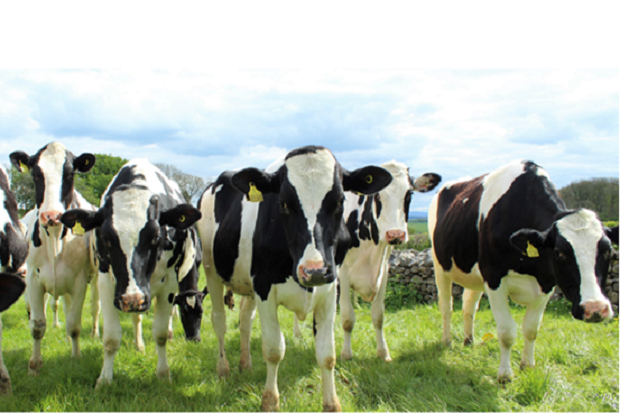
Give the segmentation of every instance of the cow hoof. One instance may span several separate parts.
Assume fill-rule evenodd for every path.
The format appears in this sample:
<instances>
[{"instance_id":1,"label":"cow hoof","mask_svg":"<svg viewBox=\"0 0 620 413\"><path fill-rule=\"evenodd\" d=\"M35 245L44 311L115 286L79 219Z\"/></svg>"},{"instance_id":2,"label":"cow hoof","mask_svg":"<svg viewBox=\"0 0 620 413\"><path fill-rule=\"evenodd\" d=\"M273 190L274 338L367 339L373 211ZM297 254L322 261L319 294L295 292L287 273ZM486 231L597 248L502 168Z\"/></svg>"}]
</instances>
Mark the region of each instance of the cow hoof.
<instances>
[{"instance_id":1,"label":"cow hoof","mask_svg":"<svg viewBox=\"0 0 620 413\"><path fill-rule=\"evenodd\" d=\"M263 394L262 401L262 410L265 412L274 412L279 410L279 395L273 392L265 390Z\"/></svg>"},{"instance_id":2,"label":"cow hoof","mask_svg":"<svg viewBox=\"0 0 620 413\"><path fill-rule=\"evenodd\" d=\"M29 375L34 376L38 376L40 370L42 366L43 365L42 360L30 360L29 363L29 367L28 371Z\"/></svg>"},{"instance_id":3,"label":"cow hoof","mask_svg":"<svg viewBox=\"0 0 620 413\"><path fill-rule=\"evenodd\" d=\"M157 376L159 380L166 382L172 382L170 370L168 369L166 369L162 371L157 373Z\"/></svg>"},{"instance_id":4,"label":"cow hoof","mask_svg":"<svg viewBox=\"0 0 620 413\"><path fill-rule=\"evenodd\" d=\"M527 368L535 367L533 366L535 365L534 363L530 363L526 360L522 360L520 364L520 369L523 370Z\"/></svg>"},{"instance_id":5,"label":"cow hoof","mask_svg":"<svg viewBox=\"0 0 620 413\"><path fill-rule=\"evenodd\" d=\"M240 360L239 369L242 374L244 370L245 371L251 372L252 370L252 365L251 358L243 359L243 358Z\"/></svg>"},{"instance_id":6,"label":"cow hoof","mask_svg":"<svg viewBox=\"0 0 620 413\"><path fill-rule=\"evenodd\" d=\"M136 349L140 352L144 352L145 350L145 346L143 342L138 342L140 343L136 343Z\"/></svg>"},{"instance_id":7,"label":"cow hoof","mask_svg":"<svg viewBox=\"0 0 620 413\"><path fill-rule=\"evenodd\" d=\"M447 347L449 348L452 347L452 341L453 340L449 339L442 338L442 344Z\"/></svg>"},{"instance_id":8,"label":"cow hoof","mask_svg":"<svg viewBox=\"0 0 620 413\"><path fill-rule=\"evenodd\" d=\"M347 351L343 350L341 353L341 359L345 361L348 361L353 359L353 354L351 350Z\"/></svg>"},{"instance_id":9,"label":"cow hoof","mask_svg":"<svg viewBox=\"0 0 620 413\"><path fill-rule=\"evenodd\" d=\"M8 372L2 371L0 371L0 396L9 396L12 394L11 387L11 381L9 375L8 377Z\"/></svg>"},{"instance_id":10,"label":"cow hoof","mask_svg":"<svg viewBox=\"0 0 620 413\"><path fill-rule=\"evenodd\" d=\"M98 330L93 330L91 333L91 338L95 339L99 339L100 338L100 334Z\"/></svg>"},{"instance_id":11,"label":"cow hoof","mask_svg":"<svg viewBox=\"0 0 620 413\"><path fill-rule=\"evenodd\" d=\"M379 349L381 350L377 350L377 354L380 359L386 362L391 362L392 360L387 349Z\"/></svg>"},{"instance_id":12,"label":"cow hoof","mask_svg":"<svg viewBox=\"0 0 620 413\"><path fill-rule=\"evenodd\" d=\"M99 377L96 382L95 388L98 389L102 388L103 386L107 386L111 385L111 381L113 380L103 377Z\"/></svg>"},{"instance_id":13,"label":"cow hoof","mask_svg":"<svg viewBox=\"0 0 620 413\"><path fill-rule=\"evenodd\" d=\"M219 378L225 378L230 376L230 371L229 362L225 359L220 359L218 363L217 369Z\"/></svg>"},{"instance_id":14,"label":"cow hoof","mask_svg":"<svg viewBox=\"0 0 620 413\"><path fill-rule=\"evenodd\" d=\"M473 338L467 337L464 340L464 346L469 346L473 345L474 341L473 342Z\"/></svg>"},{"instance_id":15,"label":"cow hoof","mask_svg":"<svg viewBox=\"0 0 620 413\"><path fill-rule=\"evenodd\" d=\"M342 412L342 409L339 400L336 400L334 404L324 404L323 407L323 411L326 412Z\"/></svg>"},{"instance_id":16,"label":"cow hoof","mask_svg":"<svg viewBox=\"0 0 620 413\"><path fill-rule=\"evenodd\" d=\"M511 383L513 375L513 371L509 369L509 370L503 373L498 373L498 383L502 385L506 384Z\"/></svg>"}]
</instances>

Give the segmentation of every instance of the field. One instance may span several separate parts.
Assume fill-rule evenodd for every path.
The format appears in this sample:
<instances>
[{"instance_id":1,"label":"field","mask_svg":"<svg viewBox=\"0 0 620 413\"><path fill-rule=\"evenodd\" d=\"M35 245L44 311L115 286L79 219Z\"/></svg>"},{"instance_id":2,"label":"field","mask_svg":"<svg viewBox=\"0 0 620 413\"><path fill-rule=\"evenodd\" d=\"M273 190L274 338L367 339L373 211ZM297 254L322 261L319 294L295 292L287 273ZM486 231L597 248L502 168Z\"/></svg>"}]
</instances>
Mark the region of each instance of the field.
<instances>
[{"instance_id":1,"label":"field","mask_svg":"<svg viewBox=\"0 0 620 413\"><path fill-rule=\"evenodd\" d=\"M537 367L523 371L518 368L523 341L520 336L513 350L512 361L516 376L513 382L503 387L496 382L499 347L497 339L480 340L485 333L495 333L495 325L487 303L483 300L476 322L476 346L463 348L460 303L456 303L453 318L454 345L449 350L440 344L440 314L436 305L424 305L388 311L384 326L393 361L387 364L377 359L369 305L363 303L357 311L357 321L353 335L354 360L349 362L338 361L336 367L337 391L345 411L618 411L619 361L618 318L604 324L585 324L571 319L566 302L552 303L547 310L537 341ZM147 316L144 321L145 353L138 352L132 344L133 333L129 316L122 316L123 342L115 361L113 385L99 390L93 388L103 360L101 342L90 337L91 319L86 308L81 339L83 359L70 359L70 343L65 338L64 329L51 328L52 311L48 311L48 327L43 343L43 367L39 377L28 377L27 367L32 345L23 298L2 315L4 330L2 342L4 358L13 382L13 396L0 399L0 411L258 411L267 370L261 356L260 321L257 316L252 335L253 372L240 374L237 369L239 358L238 308L228 315L227 349L232 375L228 380L218 380L215 371L217 344L209 318L210 300L206 298L201 343L188 343L183 339L180 320L175 319L175 337L167 346L173 381L172 385L155 379L156 357L150 330L152 317ZM288 349L279 370L279 383L282 411L320 411L322 407L320 372L316 365L310 320L305 323L303 340L293 338L293 315L281 307L279 315ZM336 349L338 356L342 346L342 331L337 314ZM519 324L525 311L515 305L513 314Z\"/></svg>"}]
</instances>

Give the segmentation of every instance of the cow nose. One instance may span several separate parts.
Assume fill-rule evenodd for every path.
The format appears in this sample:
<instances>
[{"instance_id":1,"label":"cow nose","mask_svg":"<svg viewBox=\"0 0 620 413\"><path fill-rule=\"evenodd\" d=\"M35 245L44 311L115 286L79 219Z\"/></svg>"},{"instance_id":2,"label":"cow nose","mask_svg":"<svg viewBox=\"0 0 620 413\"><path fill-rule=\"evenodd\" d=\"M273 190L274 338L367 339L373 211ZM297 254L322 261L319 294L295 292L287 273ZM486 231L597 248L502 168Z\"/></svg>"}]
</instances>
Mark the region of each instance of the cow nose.
<instances>
[{"instance_id":1,"label":"cow nose","mask_svg":"<svg viewBox=\"0 0 620 413\"><path fill-rule=\"evenodd\" d=\"M394 245L398 245L405 241L406 235L405 231L399 230L390 230L386 231L386 239L389 244Z\"/></svg>"},{"instance_id":2,"label":"cow nose","mask_svg":"<svg viewBox=\"0 0 620 413\"><path fill-rule=\"evenodd\" d=\"M302 283L306 285L322 285L329 281L332 274L331 266L324 266L324 263L321 261L309 261L304 264L299 266L298 271L299 278Z\"/></svg>"},{"instance_id":3,"label":"cow nose","mask_svg":"<svg viewBox=\"0 0 620 413\"><path fill-rule=\"evenodd\" d=\"M608 304L608 303L600 301L595 301L591 302L587 302L581 305L584 312L584 320L587 322L600 322L613 316L613 311Z\"/></svg>"},{"instance_id":4,"label":"cow nose","mask_svg":"<svg viewBox=\"0 0 620 413\"><path fill-rule=\"evenodd\" d=\"M41 212L40 217L41 223L46 226L55 226L59 224L60 223L60 219L62 216L62 212L53 210L49 211Z\"/></svg>"},{"instance_id":5,"label":"cow nose","mask_svg":"<svg viewBox=\"0 0 620 413\"><path fill-rule=\"evenodd\" d=\"M144 294L140 293L133 294L126 294L121 296L121 308L123 312L142 312L148 309L149 305Z\"/></svg>"}]
</instances>

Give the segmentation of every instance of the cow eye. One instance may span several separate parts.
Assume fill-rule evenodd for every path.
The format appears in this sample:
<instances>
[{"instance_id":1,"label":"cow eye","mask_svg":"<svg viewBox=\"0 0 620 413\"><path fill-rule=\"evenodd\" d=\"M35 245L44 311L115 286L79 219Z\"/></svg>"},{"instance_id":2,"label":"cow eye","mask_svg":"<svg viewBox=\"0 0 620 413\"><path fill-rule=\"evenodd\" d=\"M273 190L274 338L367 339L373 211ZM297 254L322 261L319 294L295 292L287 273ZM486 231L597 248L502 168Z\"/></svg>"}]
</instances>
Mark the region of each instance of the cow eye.
<instances>
[{"instance_id":1,"label":"cow eye","mask_svg":"<svg viewBox=\"0 0 620 413\"><path fill-rule=\"evenodd\" d=\"M555 255L556 259L561 260L565 260L566 258L565 254L560 251L560 250L556 248L554 252L555 252Z\"/></svg>"}]
</instances>

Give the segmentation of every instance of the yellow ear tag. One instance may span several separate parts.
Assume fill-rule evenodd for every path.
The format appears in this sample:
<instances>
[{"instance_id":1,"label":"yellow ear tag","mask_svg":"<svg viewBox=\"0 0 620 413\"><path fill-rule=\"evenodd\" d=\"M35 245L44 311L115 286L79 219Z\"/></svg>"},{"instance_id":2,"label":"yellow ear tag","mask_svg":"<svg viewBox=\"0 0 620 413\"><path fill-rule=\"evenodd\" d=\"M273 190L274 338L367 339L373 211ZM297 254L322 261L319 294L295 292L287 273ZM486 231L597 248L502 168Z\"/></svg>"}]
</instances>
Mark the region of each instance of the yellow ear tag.
<instances>
[{"instance_id":1,"label":"yellow ear tag","mask_svg":"<svg viewBox=\"0 0 620 413\"><path fill-rule=\"evenodd\" d=\"M89 160L87 158L85 161L85 165L88 165L89 164Z\"/></svg>"},{"instance_id":2,"label":"yellow ear tag","mask_svg":"<svg viewBox=\"0 0 620 413\"><path fill-rule=\"evenodd\" d=\"M371 175L367 175L365 179L365 180L367 184L371 184L373 181L373 176Z\"/></svg>"},{"instance_id":3,"label":"yellow ear tag","mask_svg":"<svg viewBox=\"0 0 620 413\"><path fill-rule=\"evenodd\" d=\"M21 168L23 173L28 173L30 170L30 168L25 164L21 161L20 162L20 166Z\"/></svg>"},{"instance_id":4,"label":"yellow ear tag","mask_svg":"<svg viewBox=\"0 0 620 413\"><path fill-rule=\"evenodd\" d=\"M250 189L248 195L248 200L251 202L261 202L263 201L263 197L261 192L256 188L255 184L251 182L250 185L249 183Z\"/></svg>"},{"instance_id":5,"label":"yellow ear tag","mask_svg":"<svg viewBox=\"0 0 620 413\"><path fill-rule=\"evenodd\" d=\"M531 258L539 257L539 254L537 248L530 244L529 240L526 252L527 250L527 256Z\"/></svg>"},{"instance_id":6,"label":"yellow ear tag","mask_svg":"<svg viewBox=\"0 0 620 413\"><path fill-rule=\"evenodd\" d=\"M77 220L73 228L72 229L72 233L77 236L83 236L85 232L85 231L80 222L78 221Z\"/></svg>"},{"instance_id":7,"label":"yellow ear tag","mask_svg":"<svg viewBox=\"0 0 620 413\"><path fill-rule=\"evenodd\" d=\"M186 218L185 215L181 215L178 219L179 222L185 222Z\"/></svg>"}]
</instances>

